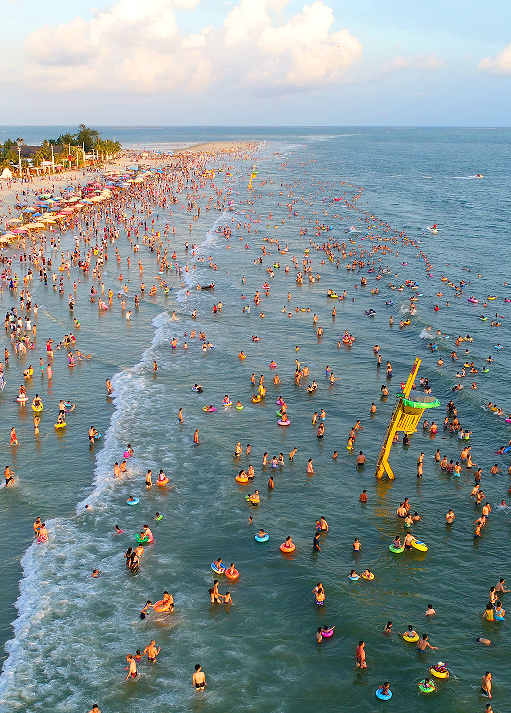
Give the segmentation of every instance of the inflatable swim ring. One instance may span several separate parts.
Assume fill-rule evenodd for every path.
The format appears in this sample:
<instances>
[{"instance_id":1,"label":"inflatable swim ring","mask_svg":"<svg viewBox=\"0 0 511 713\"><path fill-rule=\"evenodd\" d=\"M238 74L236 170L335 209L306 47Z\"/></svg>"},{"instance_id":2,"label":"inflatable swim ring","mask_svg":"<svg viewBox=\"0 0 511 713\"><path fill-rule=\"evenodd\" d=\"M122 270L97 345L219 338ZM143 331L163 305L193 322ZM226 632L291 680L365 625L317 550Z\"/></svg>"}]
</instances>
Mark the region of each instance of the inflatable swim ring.
<instances>
[{"instance_id":1,"label":"inflatable swim ring","mask_svg":"<svg viewBox=\"0 0 511 713\"><path fill-rule=\"evenodd\" d=\"M169 482L169 478L167 477L163 478L165 479L157 479L156 484L157 482L157 485L163 486L167 484Z\"/></svg>"},{"instance_id":2,"label":"inflatable swim ring","mask_svg":"<svg viewBox=\"0 0 511 713\"><path fill-rule=\"evenodd\" d=\"M223 407L224 406L228 406L232 405L232 401L229 400L228 402L222 402Z\"/></svg>"},{"instance_id":3,"label":"inflatable swim ring","mask_svg":"<svg viewBox=\"0 0 511 713\"><path fill-rule=\"evenodd\" d=\"M213 407L214 408L207 407L203 407L203 409L202 410L206 412L216 412L217 409Z\"/></svg>"},{"instance_id":4,"label":"inflatable swim ring","mask_svg":"<svg viewBox=\"0 0 511 713\"><path fill-rule=\"evenodd\" d=\"M383 694L382 692L382 688L380 688L375 691L375 696L381 700L388 700L392 697L392 693L390 689L388 690L388 694Z\"/></svg>"},{"instance_id":5,"label":"inflatable swim ring","mask_svg":"<svg viewBox=\"0 0 511 713\"><path fill-rule=\"evenodd\" d=\"M161 515L157 515L159 516L155 518L155 521L159 521L162 520L163 516L164 515L159 514Z\"/></svg>"},{"instance_id":6,"label":"inflatable swim ring","mask_svg":"<svg viewBox=\"0 0 511 713\"><path fill-rule=\"evenodd\" d=\"M245 484L248 483L249 480L248 476L242 477L244 476L240 477L239 475L235 477L236 482Z\"/></svg>"},{"instance_id":7,"label":"inflatable swim ring","mask_svg":"<svg viewBox=\"0 0 511 713\"><path fill-rule=\"evenodd\" d=\"M258 542L265 542L269 540L269 535L267 534L261 537L257 534L254 537L254 539Z\"/></svg>"},{"instance_id":8,"label":"inflatable swim ring","mask_svg":"<svg viewBox=\"0 0 511 713\"><path fill-rule=\"evenodd\" d=\"M400 553L404 552L404 548L403 546L400 548L396 548L392 543L389 547L389 550L394 553Z\"/></svg>"},{"instance_id":9,"label":"inflatable swim ring","mask_svg":"<svg viewBox=\"0 0 511 713\"><path fill-rule=\"evenodd\" d=\"M39 413L43 410L43 404L42 404L38 407L33 404L32 403L32 408L34 412Z\"/></svg>"},{"instance_id":10,"label":"inflatable swim ring","mask_svg":"<svg viewBox=\"0 0 511 713\"><path fill-rule=\"evenodd\" d=\"M348 578L352 581L356 581L360 579L360 576L358 575L354 575L356 576L349 575Z\"/></svg>"},{"instance_id":11,"label":"inflatable swim ring","mask_svg":"<svg viewBox=\"0 0 511 713\"><path fill-rule=\"evenodd\" d=\"M419 640L419 636L417 633L416 635L411 637L406 634L403 634L402 638L407 642L412 643L414 643L418 641Z\"/></svg>"},{"instance_id":12,"label":"inflatable swim ring","mask_svg":"<svg viewBox=\"0 0 511 713\"><path fill-rule=\"evenodd\" d=\"M258 506L260 503L256 501L251 500L249 496L247 495L246 494L245 498L250 504L254 506Z\"/></svg>"},{"instance_id":13,"label":"inflatable swim ring","mask_svg":"<svg viewBox=\"0 0 511 713\"><path fill-rule=\"evenodd\" d=\"M371 573L370 576L368 576L364 574L360 575L363 576L361 577L369 581L373 580L374 578L374 574Z\"/></svg>"},{"instance_id":14,"label":"inflatable swim ring","mask_svg":"<svg viewBox=\"0 0 511 713\"><path fill-rule=\"evenodd\" d=\"M28 399L28 397L24 396L18 396L16 400L20 403L25 404Z\"/></svg>"},{"instance_id":15,"label":"inflatable swim ring","mask_svg":"<svg viewBox=\"0 0 511 713\"><path fill-rule=\"evenodd\" d=\"M289 426L290 424L290 420L288 419L284 420L280 419L278 421L278 425L283 426Z\"/></svg>"},{"instance_id":16,"label":"inflatable swim ring","mask_svg":"<svg viewBox=\"0 0 511 713\"><path fill-rule=\"evenodd\" d=\"M429 549L428 548L423 542L419 541L412 541L411 543L412 547L420 551L425 552Z\"/></svg>"},{"instance_id":17,"label":"inflatable swim ring","mask_svg":"<svg viewBox=\"0 0 511 713\"><path fill-rule=\"evenodd\" d=\"M432 684L431 683L431 687L427 688L425 686L425 680L423 680L419 682L418 687L421 692L428 694L436 691L436 687Z\"/></svg>"},{"instance_id":18,"label":"inflatable swim ring","mask_svg":"<svg viewBox=\"0 0 511 713\"><path fill-rule=\"evenodd\" d=\"M235 580L239 577L239 573L234 567L234 571L232 574L227 572L227 569L224 573L227 578L231 580Z\"/></svg>"},{"instance_id":19,"label":"inflatable swim ring","mask_svg":"<svg viewBox=\"0 0 511 713\"><path fill-rule=\"evenodd\" d=\"M225 569L226 569L222 564L220 569L219 569L216 567L214 561L211 565L212 570L217 574L225 574Z\"/></svg>"},{"instance_id":20,"label":"inflatable swim ring","mask_svg":"<svg viewBox=\"0 0 511 713\"><path fill-rule=\"evenodd\" d=\"M123 457L127 459L128 458L130 457L130 452L126 450L123 453Z\"/></svg>"},{"instance_id":21,"label":"inflatable swim ring","mask_svg":"<svg viewBox=\"0 0 511 713\"><path fill-rule=\"evenodd\" d=\"M54 424L54 425L56 429L60 429L66 427L66 422L61 422L63 423L58 423Z\"/></svg>"},{"instance_id":22,"label":"inflatable swim ring","mask_svg":"<svg viewBox=\"0 0 511 713\"><path fill-rule=\"evenodd\" d=\"M127 504L130 505L135 505L139 503L139 499L137 498L132 499L134 500L127 500Z\"/></svg>"},{"instance_id":23,"label":"inflatable swim ring","mask_svg":"<svg viewBox=\"0 0 511 713\"><path fill-rule=\"evenodd\" d=\"M164 612L169 611L171 606L171 602L170 601L166 603L165 604L163 600L158 600L153 606L154 611L157 612Z\"/></svg>"},{"instance_id":24,"label":"inflatable swim ring","mask_svg":"<svg viewBox=\"0 0 511 713\"><path fill-rule=\"evenodd\" d=\"M321 633L323 638L328 638L332 637L334 633L334 629L333 628L327 631L322 631Z\"/></svg>"},{"instance_id":25,"label":"inflatable swim ring","mask_svg":"<svg viewBox=\"0 0 511 713\"><path fill-rule=\"evenodd\" d=\"M239 406L236 406L236 410L243 410L243 405Z\"/></svg>"},{"instance_id":26,"label":"inflatable swim ring","mask_svg":"<svg viewBox=\"0 0 511 713\"><path fill-rule=\"evenodd\" d=\"M293 553L295 551L296 547L293 543L291 547L289 547L285 546L285 542L280 545L280 550L284 553L289 554Z\"/></svg>"},{"instance_id":27,"label":"inflatable swim ring","mask_svg":"<svg viewBox=\"0 0 511 713\"><path fill-rule=\"evenodd\" d=\"M430 673L434 676L438 678L442 678L444 679L449 677L449 671L441 672L437 670L433 667L430 668Z\"/></svg>"},{"instance_id":28,"label":"inflatable swim ring","mask_svg":"<svg viewBox=\"0 0 511 713\"><path fill-rule=\"evenodd\" d=\"M141 537L143 536L140 535L136 535L136 541L140 544L149 544L151 543L148 536Z\"/></svg>"}]
</instances>

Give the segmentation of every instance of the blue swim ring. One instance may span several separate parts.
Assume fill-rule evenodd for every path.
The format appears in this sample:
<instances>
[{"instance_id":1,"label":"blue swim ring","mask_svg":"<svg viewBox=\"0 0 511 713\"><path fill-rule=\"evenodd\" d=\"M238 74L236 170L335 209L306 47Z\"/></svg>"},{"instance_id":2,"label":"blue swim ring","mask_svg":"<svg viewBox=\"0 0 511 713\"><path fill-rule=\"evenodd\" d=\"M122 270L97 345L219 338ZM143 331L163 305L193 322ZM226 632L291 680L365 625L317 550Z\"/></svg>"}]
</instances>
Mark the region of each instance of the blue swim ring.
<instances>
[{"instance_id":1,"label":"blue swim ring","mask_svg":"<svg viewBox=\"0 0 511 713\"><path fill-rule=\"evenodd\" d=\"M384 694L381 692L383 688L378 688L375 692L376 697L381 700L388 700L392 697L392 693L390 689L389 690L388 694Z\"/></svg>"},{"instance_id":2,"label":"blue swim ring","mask_svg":"<svg viewBox=\"0 0 511 713\"><path fill-rule=\"evenodd\" d=\"M258 542L265 542L269 540L269 535L267 534L261 537L257 534L254 537L254 539Z\"/></svg>"}]
</instances>

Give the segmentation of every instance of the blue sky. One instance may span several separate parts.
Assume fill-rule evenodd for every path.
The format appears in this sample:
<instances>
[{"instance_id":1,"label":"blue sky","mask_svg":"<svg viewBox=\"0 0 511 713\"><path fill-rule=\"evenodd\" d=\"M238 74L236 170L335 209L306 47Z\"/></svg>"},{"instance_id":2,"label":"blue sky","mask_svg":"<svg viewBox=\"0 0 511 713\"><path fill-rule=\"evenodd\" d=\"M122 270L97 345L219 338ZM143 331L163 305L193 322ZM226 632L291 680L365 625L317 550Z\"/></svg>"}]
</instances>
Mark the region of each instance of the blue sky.
<instances>
[{"instance_id":1,"label":"blue sky","mask_svg":"<svg viewBox=\"0 0 511 713\"><path fill-rule=\"evenodd\" d=\"M93 124L244 125L431 125L508 126L511 106L511 2L477 3L473 0L386 0L358 0L352 3L329 0L203 0L118 0L99 7L87 0L64 3L60 0L0 0L2 15L0 34L2 50L0 78L4 100L0 109L0 124L72 124L82 121Z\"/></svg>"}]
</instances>

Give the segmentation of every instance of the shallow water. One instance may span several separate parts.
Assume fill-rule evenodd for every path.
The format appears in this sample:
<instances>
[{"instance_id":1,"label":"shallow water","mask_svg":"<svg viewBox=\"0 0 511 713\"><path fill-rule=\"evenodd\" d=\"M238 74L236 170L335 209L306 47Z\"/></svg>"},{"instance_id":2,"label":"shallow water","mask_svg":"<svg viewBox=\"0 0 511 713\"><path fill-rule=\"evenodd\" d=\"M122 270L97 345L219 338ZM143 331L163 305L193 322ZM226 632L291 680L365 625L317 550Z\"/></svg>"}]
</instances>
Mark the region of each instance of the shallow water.
<instances>
[{"instance_id":1,"label":"shallow water","mask_svg":"<svg viewBox=\"0 0 511 713\"><path fill-rule=\"evenodd\" d=\"M495 709L504 709L511 703L505 625L481 622L489 588L506 572L509 514L495 509L481 539L474 544L472 523L479 513L469 496L473 476L464 470L459 480L441 473L432 460L436 448L457 460L461 447L440 429L435 440L417 432L409 449L393 448L394 483L375 481L373 465L398 391L417 355L442 405L432 416L441 425L457 368L448 358L455 336L471 332L470 356L479 368L490 352L495 359L489 374L477 375L478 390L454 395L461 423L470 427L474 461L483 467L485 492L493 506L506 496L508 459L493 452L510 437L508 424L481 408L489 399L511 411L502 391L510 361L507 352L492 349L498 341L509 348L508 326L495 329L477 319L483 308L466 302L467 295L499 294L494 311L509 316L503 283L510 272L506 252L495 256L495 245L505 245L509 176L509 132L474 130L316 130L281 133L258 156L258 181L273 180L257 188L255 206L245 203L249 161L233 169L236 210L265 215L247 231L234 229L239 215L204 213L192 232L201 256L212 256L218 270L197 262L188 298L174 277L170 297L147 298L129 326L117 307L100 317L88 301L89 282L79 286L76 314L82 323L77 347L94 358L69 371L64 353L56 355L52 391L33 376L45 404L39 448L34 445L31 415L23 416L14 400L24 365L11 358L0 414L5 451L19 477L18 487L1 491L0 520L5 560L2 630L8 654L1 680L0 701L7 711L76 711L98 702L102 711L189 710L291 711L297 698L304 710L338 710L340 700L353 711L381 711L373 690L386 679L392 684L392 710L434 710L479 711L485 704L475 691L484 670L493 670ZM316 219L334 227L328 237L348 243L347 227L362 224L365 210L421 243L435 267L430 279L411 245L381 259L392 271L379 282L380 296L371 296L374 277L319 263L324 254L311 251L314 270L321 272L321 282L297 287L291 257L301 259L312 233L299 237L299 228ZM31 293L39 305L38 348L28 359L36 366L47 334L59 340L73 328L65 300L35 279ZM413 531L430 546L428 553L390 554L388 544L402 526L394 511L406 495L424 519ZM267 317L262 321L250 297L264 282L274 255L253 267L264 236L277 236L290 245L261 305ZM238 567L241 579L230 585L234 607L210 606L208 591L214 578L209 563L218 556ZM126 654L145 647L153 636L162 648L156 669L142 663L138 681L123 683ZM146 549L138 575L127 574L122 555L144 523L152 526L156 543ZM389 316L405 310L411 293L388 289L391 280L396 284L415 278L423 295L409 328L388 327ZM410 623L440 649L424 655L398 637L384 638L380 631L390 618L397 633ZM440 658L454 673L432 697L419 696L416 684ZM359 473L345 447L347 433L358 417L365 427L355 445L367 455L368 465ZM138 618L145 600L158 600L165 588L175 595L176 613ZM189 351L170 349L169 340L193 329L204 330L216 348L203 355L197 340L188 339ZM77 403L63 436L56 436L50 420L62 395ZM378 400L386 369L377 371L372 349L377 342L395 370L387 402ZM421 334L428 325L451 336L437 342L446 364L440 371ZM190 238L186 212L173 210L176 234L171 243L184 263L183 241ZM50 544L28 547L32 523L38 513L49 522ZM136 450L126 478L114 482L111 468L129 441ZM315 395L292 383L296 356L319 384ZM313 523L323 514L331 524L320 553L312 554ZM263 404L251 404L250 374L264 374L269 392ZM461 299L451 298L439 274L473 281ZM171 480L168 488L145 490L146 468L163 469ZM190 686L194 663L201 661L209 684L204 700ZM285 395L292 426L279 429L275 413L278 394ZM366 640L368 671L354 670L354 649L360 638ZM327 411L325 439L318 441L310 419L322 406ZM238 486L233 477L251 462L257 471L254 486ZM260 468L262 452L286 454L283 469ZM320 624L336 625L334 638L317 647L314 632ZM337 317L332 321L328 286L357 299L336 303ZM153 281L155 255L141 248L146 286ZM24 551L19 614L11 637L20 556ZM90 453L85 433L92 422L105 436ZM330 199L355 193L364 188L356 211ZM326 586L327 604L316 609L311 591L319 580ZM252 445L252 456L235 461L232 454L236 441ZM348 581L349 570L374 570L375 581ZM282 555L277 546L290 534L298 548L293 556ZM288 220L288 184L294 181L297 217ZM252 509L243 497L256 486L261 492L261 507ZM213 230L234 218L233 237L228 242ZM417 485L414 464L421 450L426 454L423 480ZM244 404L243 412L219 406L225 393ZM14 423L21 443L14 454L6 443ZM352 348L336 346L345 329L357 337ZM323 375L328 364L342 380L329 388ZM195 292L194 283L215 281L215 293ZM114 374L115 397L105 400L104 381ZM113 285L119 271L111 258L104 283ZM268 543L256 543L252 536L261 526L271 534ZM269 360L275 359L282 386L273 387ZM311 325L314 312L325 331L319 342ZM443 525L449 506L458 516L451 530ZM422 616L430 601L439 614L427 623ZM290 291L290 305L312 311L282 314ZM494 478L487 473L496 459L505 474ZM476 636L492 638L494 648L477 647ZM130 246L123 236L116 243L124 259ZM142 499L137 508L124 505L130 493ZM139 282L138 271L131 268L130 295ZM360 556L351 552L354 536L363 542ZM309 457L314 458L314 478L304 472ZM357 501L363 487L369 491L367 507ZM5 285L1 301L6 310L12 302ZM224 303L221 315L210 312L218 298ZM200 429L200 447L191 444L194 428ZM203 396L190 392L194 382L204 385ZM435 236L423 229L435 222L441 228ZM177 424L177 410L183 406L186 424ZM268 494L266 481L272 473L276 489ZM65 234L61 249L71 247L73 235ZM217 405L217 413L203 413L205 403ZM291 464L286 455L295 445L299 451ZM95 566L103 573L98 581L89 577ZM377 403L377 416L369 418L370 402ZM127 534L111 535L116 522ZM367 289L359 287L361 274L368 276ZM182 137L168 131L167 142ZM152 522L157 509L165 518ZM375 308L375 319L362 314Z\"/></svg>"}]
</instances>

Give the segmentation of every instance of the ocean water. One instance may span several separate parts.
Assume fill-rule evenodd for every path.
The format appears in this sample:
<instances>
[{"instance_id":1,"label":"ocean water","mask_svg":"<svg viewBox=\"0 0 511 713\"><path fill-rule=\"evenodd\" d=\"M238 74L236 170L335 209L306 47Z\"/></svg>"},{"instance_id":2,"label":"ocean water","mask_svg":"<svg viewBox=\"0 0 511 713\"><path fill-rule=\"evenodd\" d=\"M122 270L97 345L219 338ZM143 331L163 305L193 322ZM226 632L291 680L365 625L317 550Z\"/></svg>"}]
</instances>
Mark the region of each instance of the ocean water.
<instances>
[{"instance_id":1,"label":"ocean water","mask_svg":"<svg viewBox=\"0 0 511 713\"><path fill-rule=\"evenodd\" d=\"M8 711L78 711L97 702L104 713L147 710L292 711L298 700L303 710L404 711L478 711L485 707L477 687L485 670L493 671L495 710L511 706L506 623L482 622L489 587L508 574L509 511L495 507L507 494L509 457L494 454L511 436L509 424L484 408L489 400L511 411L506 388L509 365L508 290L509 131L482 129L131 129L107 133L129 145L158 148L210 139L257 139L265 142L256 154L258 175L252 193L246 190L253 160L228 159L231 176L216 174L215 187L229 190L233 208L222 212L204 207L214 189L205 185L203 209L190 234L185 193L171 214L154 207L155 227L176 226L169 245L190 273L166 278L173 292L146 298L128 325L114 296L113 309L101 314L88 302L92 277L78 285L75 315L81 322L77 347L93 357L68 370L64 352L56 353L51 389L37 368L46 336L57 341L74 329L66 298L79 274L73 267L62 298L35 277L30 293L39 306L37 349L22 362L11 355L0 410L3 455L19 476L16 488L1 490L0 527L4 557L1 630L6 652L0 684L0 709ZM390 457L397 480L378 482L373 468L401 380L405 381L417 355L441 405L431 416L440 426L435 440L418 430L409 449L395 446ZM457 480L434 465L435 450L459 461L460 443L440 427L452 397L462 425L470 429L473 460L483 468L483 489L494 510L479 541L473 539L473 522L481 513L469 496L474 476L465 469ZM309 243L346 242L347 253L386 245L395 252L371 256L384 275L348 270L341 256L339 268ZM427 553L390 554L387 544L404 529L394 512L406 496L423 519L412 531L430 547ZM131 299L141 282L135 260L142 260L146 287L157 281L156 257L144 245L135 257L122 230L117 243ZM23 413L15 400L27 363L36 367L29 395L38 390L45 404L39 441L34 440L31 413ZM209 563L219 556L239 569L239 581L219 584L232 592L234 606L210 605L208 592L214 577ZM145 550L138 574L126 572L123 554L145 522L153 529L156 542ZM124 683L125 656L145 647L153 637L161 648L157 666L140 663L138 680ZM439 659L453 672L432 697L419 694L417 684ZM478 368L477 389L451 392L466 349ZM175 597L175 614L138 617L146 599L158 600L166 588ZM52 425L61 396L77 403L64 434L56 435ZM396 634L411 624L439 650L423 654ZM416 279L421 297L410 325L399 329L399 317L406 316L412 291L389 289ZM297 286L293 255L301 268L305 248L321 281ZM112 469L129 441L136 450L125 477L114 481ZM323 514L331 526L318 554L311 552L315 521ZM48 523L49 544L30 544L33 521L38 514ZM269 391L263 403L252 404L251 373L263 374ZM117 292L119 270L112 245L102 281ZM145 471L165 470L171 481L166 488L145 489ZM200 661L209 683L204 695L191 689L192 666ZM281 393L289 406L290 428L278 427L275 402ZM354 651L360 638L366 641L368 670L355 670ZM237 485L234 475L252 462L257 473L252 486ZM358 418L364 426L353 453L346 450L347 434ZM204 354L197 339L183 336L194 328L205 332L215 348ZM299 388L293 380L296 357L310 369L310 378ZM326 436L319 441L310 418L324 407ZM262 453L285 455L284 468L261 467ZM392 684L392 702L380 703L373 692L386 679ZM322 625L336 626L334 638L317 646L314 632ZM448 359L456 336L469 333L474 341L458 347L459 362ZM325 585L326 605L317 609L311 591L319 580ZM428 351L428 328L442 331L436 355ZM374 581L348 581L349 571L373 570ZM290 534L298 547L292 556L281 555L279 545ZM267 279L272 287L257 309L251 298ZM91 452L86 433L91 424L104 435ZM441 277L469 283L460 299ZM236 441L252 445L251 457L233 458ZM242 412L220 406L225 393L244 404ZM262 505L252 509L243 496L257 487ZM425 454L424 478L417 482L415 463L422 450ZM357 338L351 348L336 344L346 330ZM267 544L256 543L253 536L261 526L271 535ZM264 238L277 238L290 249L284 256ZM1 301L6 312L14 302L4 282ZM8 447L10 426L15 425L21 446ZM444 517L450 507L457 513L453 528L445 528ZM324 374L328 364L340 380L330 388ZM358 472L353 462L361 449L369 463ZM338 303L325 297L329 287L349 299ZM61 238L61 250L71 249L74 238L70 231ZM184 240L198 244L195 259L184 251ZM113 378L114 398L105 398L105 378ZM388 639L380 632L390 618L396 632ZM371 348L381 346L383 365L379 371ZM415 243L381 241L403 233ZM318 341L312 319L315 313L325 335ZM501 328L489 326L494 312L503 315ZM314 238L315 221L332 228ZM385 380L385 360L393 365L393 381ZM428 602L438 611L434 618L423 618ZM475 642L480 635L495 642L490 649ZM130 493L141 499L136 508L125 505ZM214 293L193 289L214 280ZM380 400L381 384L389 383L389 399ZM315 476L306 476L307 459L313 458ZM494 358L488 374L481 373L488 354ZM370 499L364 507L357 498L364 487ZM218 230L225 224L233 229L229 241ZM427 271L419 250L427 254L434 269ZM282 383L273 386L272 358ZM493 477L488 470L497 461L503 473ZM173 336L190 348L172 350ZM355 536L363 543L359 555L351 548ZM201 396L190 391L196 381L205 387ZM204 414L201 407L212 402L218 411ZM315 394L306 392L312 378L319 384ZM267 491L268 475L274 476L275 490ZM211 313L218 299L223 303L222 313ZM200 445L193 446L194 429L199 428ZM89 576L96 566L103 574L98 580ZM178 408L184 408L184 425L177 421ZM295 446L299 450L291 463L286 456ZM472 293L481 301L477 306L466 301ZM35 138L49 127L32 127ZM274 278L265 270L277 260ZM126 533L114 536L115 523Z\"/></svg>"}]
</instances>

